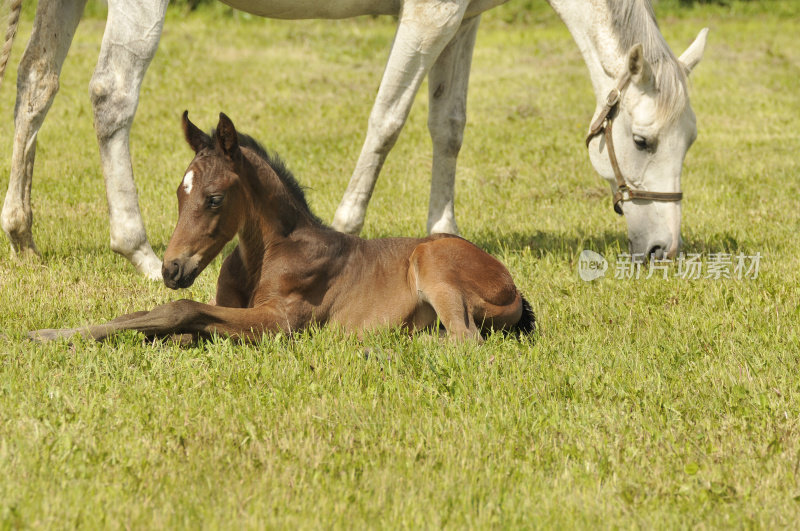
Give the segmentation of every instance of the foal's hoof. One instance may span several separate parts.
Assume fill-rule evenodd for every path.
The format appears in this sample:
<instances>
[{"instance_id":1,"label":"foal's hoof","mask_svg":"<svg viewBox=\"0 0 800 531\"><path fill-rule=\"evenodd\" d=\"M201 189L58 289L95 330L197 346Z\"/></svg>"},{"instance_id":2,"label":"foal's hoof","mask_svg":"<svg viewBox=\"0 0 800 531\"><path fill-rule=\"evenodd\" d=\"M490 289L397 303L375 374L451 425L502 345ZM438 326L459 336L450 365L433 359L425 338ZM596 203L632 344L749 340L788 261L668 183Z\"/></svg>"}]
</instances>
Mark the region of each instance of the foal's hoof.
<instances>
[{"instance_id":1,"label":"foal's hoof","mask_svg":"<svg viewBox=\"0 0 800 531\"><path fill-rule=\"evenodd\" d=\"M29 332L28 337L29 340L37 342L46 342L73 336L77 332L73 329L42 329Z\"/></svg>"}]
</instances>

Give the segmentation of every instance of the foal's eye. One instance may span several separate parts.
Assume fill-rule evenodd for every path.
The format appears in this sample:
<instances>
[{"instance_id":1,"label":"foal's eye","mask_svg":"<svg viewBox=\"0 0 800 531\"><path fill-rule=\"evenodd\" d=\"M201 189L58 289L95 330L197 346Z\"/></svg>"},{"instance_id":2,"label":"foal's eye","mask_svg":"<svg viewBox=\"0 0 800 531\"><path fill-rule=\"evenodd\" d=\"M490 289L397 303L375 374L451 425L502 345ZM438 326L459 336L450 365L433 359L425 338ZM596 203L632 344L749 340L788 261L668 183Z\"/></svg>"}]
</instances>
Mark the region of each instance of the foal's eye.
<instances>
[{"instance_id":1,"label":"foal's eye","mask_svg":"<svg viewBox=\"0 0 800 531\"><path fill-rule=\"evenodd\" d=\"M639 150L644 150L648 148L648 144L647 139L639 135L633 135L633 139L634 143Z\"/></svg>"},{"instance_id":2,"label":"foal's eye","mask_svg":"<svg viewBox=\"0 0 800 531\"><path fill-rule=\"evenodd\" d=\"M207 200L207 203L209 207L215 209L215 208L219 208L222 204L224 197L223 195L215 195L213 196L209 196Z\"/></svg>"}]
</instances>

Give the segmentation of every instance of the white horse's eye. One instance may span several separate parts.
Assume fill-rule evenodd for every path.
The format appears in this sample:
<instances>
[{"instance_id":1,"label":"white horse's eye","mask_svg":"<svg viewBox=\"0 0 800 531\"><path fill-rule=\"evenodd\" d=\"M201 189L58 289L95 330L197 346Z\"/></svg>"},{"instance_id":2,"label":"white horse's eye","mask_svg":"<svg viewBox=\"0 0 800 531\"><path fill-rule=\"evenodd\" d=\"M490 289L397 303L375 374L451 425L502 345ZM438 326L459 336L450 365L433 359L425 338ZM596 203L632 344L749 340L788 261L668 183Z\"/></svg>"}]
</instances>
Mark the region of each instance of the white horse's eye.
<instances>
[{"instance_id":1,"label":"white horse's eye","mask_svg":"<svg viewBox=\"0 0 800 531\"><path fill-rule=\"evenodd\" d=\"M647 139L639 135L633 135L633 139L634 143L638 149L642 150L647 149L648 145Z\"/></svg>"}]
</instances>

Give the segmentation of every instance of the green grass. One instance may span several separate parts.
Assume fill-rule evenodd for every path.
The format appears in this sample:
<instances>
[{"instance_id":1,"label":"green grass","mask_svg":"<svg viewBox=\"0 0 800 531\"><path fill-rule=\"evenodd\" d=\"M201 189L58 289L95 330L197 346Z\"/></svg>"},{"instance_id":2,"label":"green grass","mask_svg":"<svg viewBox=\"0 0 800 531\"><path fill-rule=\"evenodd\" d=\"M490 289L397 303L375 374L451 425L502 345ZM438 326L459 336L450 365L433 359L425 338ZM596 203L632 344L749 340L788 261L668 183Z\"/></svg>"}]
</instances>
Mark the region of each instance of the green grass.
<instances>
[{"instance_id":1,"label":"green grass","mask_svg":"<svg viewBox=\"0 0 800 531\"><path fill-rule=\"evenodd\" d=\"M612 258L625 246L625 223L612 213L608 188L592 171L582 141L594 105L588 74L564 25L546 8L522 15L511 5L485 16L475 52L465 146L459 159L457 211L463 234L505 261L532 303L541 327L537 337L523 341L493 337L481 347L389 330L360 339L329 328L243 347L220 338L187 349L125 333L104 344L85 342L38 345L23 340L28 329L81 325L186 296L205 301L211 297L220 261L214 262L189 291L178 293L134 275L132 267L109 250L105 197L87 90L105 21L95 17L82 22L63 72L60 92L40 133L34 184L35 236L44 256L39 263L17 263L6 245L0 247L0 520L2 527L624 527L788 527L800 517L800 386L798 382L800 137L800 101L798 95L800 11L794 2L667 9L659 16L663 33L679 53L706 24L712 28L705 57L692 76L692 97L700 134L685 163L683 232L686 252L762 253L758 279L660 279L580 281L577 257L587 247ZM354 165L394 28L391 18L322 22L283 22L255 19L210 6L185 18L182 8L170 11L159 51L146 77L132 138L133 160L144 218L155 250L162 254L176 218L175 190L192 156L180 133L180 112L186 108L197 125L211 127L222 109L246 132L280 153L305 186L315 212L330 221ZM376 188L364 231L366 236L423 235L431 160L424 87ZM10 159L15 70L33 21L27 13L0 96L3 189Z\"/></svg>"}]
</instances>

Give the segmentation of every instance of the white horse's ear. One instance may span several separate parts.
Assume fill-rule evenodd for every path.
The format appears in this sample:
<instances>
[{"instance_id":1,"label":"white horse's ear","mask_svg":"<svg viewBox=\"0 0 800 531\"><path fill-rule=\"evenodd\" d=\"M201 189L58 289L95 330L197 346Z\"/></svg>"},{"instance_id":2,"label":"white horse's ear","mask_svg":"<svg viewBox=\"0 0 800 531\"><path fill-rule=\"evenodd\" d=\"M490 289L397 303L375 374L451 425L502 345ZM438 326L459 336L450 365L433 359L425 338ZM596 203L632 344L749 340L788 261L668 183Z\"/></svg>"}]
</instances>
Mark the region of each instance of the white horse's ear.
<instances>
[{"instance_id":1,"label":"white horse's ear","mask_svg":"<svg viewBox=\"0 0 800 531\"><path fill-rule=\"evenodd\" d=\"M691 73L695 66L699 63L702 58L706 44L707 36L709 29L707 28L703 28L694 41L678 59L682 63L686 70L687 74Z\"/></svg>"},{"instance_id":2,"label":"white horse's ear","mask_svg":"<svg viewBox=\"0 0 800 531\"><path fill-rule=\"evenodd\" d=\"M633 82L638 85L648 84L652 82L652 71L650 65L644 57L643 48L641 44L635 44L629 51L627 57L627 67Z\"/></svg>"}]
</instances>

